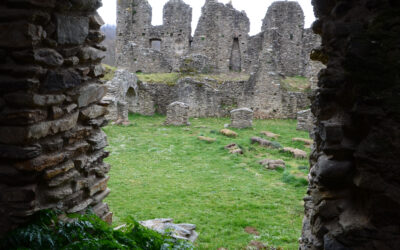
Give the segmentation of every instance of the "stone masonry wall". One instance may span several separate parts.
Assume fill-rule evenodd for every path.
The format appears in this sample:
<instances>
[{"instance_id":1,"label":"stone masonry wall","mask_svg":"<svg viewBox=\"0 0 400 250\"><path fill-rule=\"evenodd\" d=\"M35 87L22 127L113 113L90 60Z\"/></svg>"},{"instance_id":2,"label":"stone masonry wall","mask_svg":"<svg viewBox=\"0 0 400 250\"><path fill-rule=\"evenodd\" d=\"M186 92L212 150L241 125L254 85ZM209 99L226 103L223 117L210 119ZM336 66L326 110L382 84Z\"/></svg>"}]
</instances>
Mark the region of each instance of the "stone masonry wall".
<instances>
[{"instance_id":1,"label":"stone masonry wall","mask_svg":"<svg viewBox=\"0 0 400 250\"><path fill-rule=\"evenodd\" d=\"M229 116L229 112L234 109L247 107L253 109L265 104L262 98L256 100L253 98L254 94L252 84L247 81L229 82L231 81L220 83L214 80L198 80L188 77L178 81L176 85L170 86L166 84L158 83L138 83L137 95L127 99L129 108L129 112L145 115L152 115L155 113L166 114L166 109L169 104L176 101L182 102L189 105L189 116L194 117L222 117ZM297 112L309 106L308 96L304 93L288 92L279 89L278 96L281 103L274 117L288 118L295 119ZM258 112L257 118L265 118L270 116L260 116ZM257 102L262 101L262 103Z\"/></svg>"},{"instance_id":2,"label":"stone masonry wall","mask_svg":"<svg viewBox=\"0 0 400 250\"><path fill-rule=\"evenodd\" d=\"M180 64L180 57L187 54L189 50L191 35L192 8L181 0L171 0L164 6L163 13L163 25L154 27L151 23L152 13L152 9L147 0L119 0L117 6L117 66L121 68L126 68L135 73L140 71L145 73L156 72L165 72L178 71Z\"/></svg>"},{"instance_id":3,"label":"stone masonry wall","mask_svg":"<svg viewBox=\"0 0 400 250\"><path fill-rule=\"evenodd\" d=\"M202 9L202 14L195 32L190 52L194 54L200 54L210 58L210 64L216 67L214 72L229 72L230 70L239 71L245 71L249 66L247 51L249 38L250 22L245 12L241 12L233 8L232 4L222 4L215 0L207 0Z\"/></svg>"},{"instance_id":4,"label":"stone masonry wall","mask_svg":"<svg viewBox=\"0 0 400 250\"><path fill-rule=\"evenodd\" d=\"M103 22L95 10L102 5L100 0L60 0L27 0L21 1L5 0L0 2L0 166L0 235L26 221L27 217L42 209L57 208L68 213L81 212L91 205L98 216L111 223L112 214L103 200L110 191L107 187L109 165L102 161L109 153L103 150L107 145L106 136L100 128L107 123L104 116L108 110L100 102L106 90L99 79L103 73L101 62L105 48L99 45L104 38L99 30Z\"/></svg>"},{"instance_id":5,"label":"stone masonry wall","mask_svg":"<svg viewBox=\"0 0 400 250\"><path fill-rule=\"evenodd\" d=\"M400 49L399 45L400 37L400 2L389 0L374 1L366 0L332 1L314 0L313 3L318 20L313 24L313 31L322 36L322 47L312 53L312 57L326 64L327 68L320 73L318 84L319 88L313 98L312 111L316 118L315 146L311 155L308 194L305 198L305 214L300 249L400 249L400 163L399 159L400 145Z\"/></svg>"}]
</instances>

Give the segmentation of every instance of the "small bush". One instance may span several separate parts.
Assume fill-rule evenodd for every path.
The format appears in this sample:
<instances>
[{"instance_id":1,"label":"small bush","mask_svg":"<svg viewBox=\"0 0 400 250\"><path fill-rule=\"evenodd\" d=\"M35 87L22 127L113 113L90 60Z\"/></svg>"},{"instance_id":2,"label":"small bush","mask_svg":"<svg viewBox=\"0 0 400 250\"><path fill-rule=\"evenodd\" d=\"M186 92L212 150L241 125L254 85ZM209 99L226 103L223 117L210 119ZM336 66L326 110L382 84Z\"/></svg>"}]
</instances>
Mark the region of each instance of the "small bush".
<instances>
[{"instance_id":1,"label":"small bush","mask_svg":"<svg viewBox=\"0 0 400 250\"><path fill-rule=\"evenodd\" d=\"M33 220L28 224L13 231L0 240L0 249L63 249L67 250L80 249L144 249L193 249L193 245L187 241L178 240L166 235L161 235L156 232L143 227L133 219L129 219L127 226L120 230L114 230L107 224L91 212L84 215L69 215L73 222L65 222L57 218L58 213L52 210L44 210L33 216Z\"/></svg>"}]
</instances>

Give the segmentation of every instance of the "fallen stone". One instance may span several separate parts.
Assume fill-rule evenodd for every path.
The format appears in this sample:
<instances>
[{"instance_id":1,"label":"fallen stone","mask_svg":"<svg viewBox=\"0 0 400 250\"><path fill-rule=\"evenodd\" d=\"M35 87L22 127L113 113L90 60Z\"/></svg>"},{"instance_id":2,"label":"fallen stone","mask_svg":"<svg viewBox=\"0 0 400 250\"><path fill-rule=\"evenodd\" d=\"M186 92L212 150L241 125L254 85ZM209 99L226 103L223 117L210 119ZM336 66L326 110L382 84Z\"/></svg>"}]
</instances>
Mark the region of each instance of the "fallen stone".
<instances>
[{"instance_id":1,"label":"fallen stone","mask_svg":"<svg viewBox=\"0 0 400 250\"><path fill-rule=\"evenodd\" d=\"M253 113L253 112L251 109L247 108L242 108L233 110L230 112L231 116L231 122L230 127L237 128L241 129L246 128L252 127Z\"/></svg>"},{"instance_id":2,"label":"fallen stone","mask_svg":"<svg viewBox=\"0 0 400 250\"><path fill-rule=\"evenodd\" d=\"M221 132L220 133L228 137L237 137L238 135L237 133L231 130L227 129L223 129L219 131Z\"/></svg>"},{"instance_id":3,"label":"fallen stone","mask_svg":"<svg viewBox=\"0 0 400 250\"><path fill-rule=\"evenodd\" d=\"M243 150L240 148L238 144L233 143L231 144L230 144L224 147L225 149L230 150L228 151L232 154L243 154Z\"/></svg>"},{"instance_id":4,"label":"fallen stone","mask_svg":"<svg viewBox=\"0 0 400 250\"><path fill-rule=\"evenodd\" d=\"M246 227L245 227L244 231L247 233L252 234L258 236L259 234L259 233L256 228L248 226Z\"/></svg>"},{"instance_id":5,"label":"fallen stone","mask_svg":"<svg viewBox=\"0 0 400 250\"><path fill-rule=\"evenodd\" d=\"M204 141L211 143L215 142L216 140L217 139L203 136L199 136L198 139Z\"/></svg>"},{"instance_id":6,"label":"fallen stone","mask_svg":"<svg viewBox=\"0 0 400 250\"><path fill-rule=\"evenodd\" d=\"M259 164L267 168L267 169L274 170L278 168L285 169L286 167L285 162L282 160L277 160L266 159L259 161Z\"/></svg>"},{"instance_id":7,"label":"fallen stone","mask_svg":"<svg viewBox=\"0 0 400 250\"><path fill-rule=\"evenodd\" d=\"M314 142L314 141L310 139L298 138L292 138L292 141L297 142L301 142L308 146L311 146Z\"/></svg>"},{"instance_id":8,"label":"fallen stone","mask_svg":"<svg viewBox=\"0 0 400 250\"><path fill-rule=\"evenodd\" d=\"M177 239L181 239L186 240L193 242L198 238L198 233L194 230L196 229L196 225L192 224L175 224L173 223L173 219L153 219L155 220L140 221L139 223L143 226L150 229L155 231L161 234L165 234L167 232L171 232L172 234L171 236Z\"/></svg>"},{"instance_id":9,"label":"fallen stone","mask_svg":"<svg viewBox=\"0 0 400 250\"><path fill-rule=\"evenodd\" d=\"M293 155L295 157L293 158L299 159L303 159L307 158L307 152L304 151L299 149L288 147L286 147L281 150L284 152L289 153Z\"/></svg>"},{"instance_id":10,"label":"fallen stone","mask_svg":"<svg viewBox=\"0 0 400 250\"><path fill-rule=\"evenodd\" d=\"M260 144L260 145L265 147L277 149L282 148L282 147L279 143L271 141L258 137L252 137L251 140L252 143L256 143Z\"/></svg>"},{"instance_id":11,"label":"fallen stone","mask_svg":"<svg viewBox=\"0 0 400 250\"><path fill-rule=\"evenodd\" d=\"M281 137L279 136L281 135L277 134L267 131L262 131L261 134L267 136L265 137L275 138L273 139L278 139L278 137Z\"/></svg>"},{"instance_id":12,"label":"fallen stone","mask_svg":"<svg viewBox=\"0 0 400 250\"><path fill-rule=\"evenodd\" d=\"M276 248L269 248L261 242L257 241L253 241L255 240L251 241L249 245L244 249L247 250L265 250L269 249L272 250Z\"/></svg>"}]
</instances>

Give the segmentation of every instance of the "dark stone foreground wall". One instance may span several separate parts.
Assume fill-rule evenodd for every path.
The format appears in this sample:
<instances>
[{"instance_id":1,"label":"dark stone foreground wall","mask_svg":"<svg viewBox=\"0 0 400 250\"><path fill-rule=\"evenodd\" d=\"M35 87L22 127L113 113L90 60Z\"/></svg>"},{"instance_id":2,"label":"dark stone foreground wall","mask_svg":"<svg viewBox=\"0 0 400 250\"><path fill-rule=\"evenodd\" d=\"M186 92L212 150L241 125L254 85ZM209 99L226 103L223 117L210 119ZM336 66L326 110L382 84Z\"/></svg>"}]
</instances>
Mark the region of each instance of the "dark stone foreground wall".
<instances>
[{"instance_id":1,"label":"dark stone foreground wall","mask_svg":"<svg viewBox=\"0 0 400 250\"><path fill-rule=\"evenodd\" d=\"M311 157L310 183L305 203L306 213L300 249L400 249L400 59L400 2L396 0L350 0L346 1L314 0L313 2L318 19L313 26L313 30L322 36L322 49L313 52L311 56L325 63L327 67L320 74L317 92L313 99L312 112L318 119L315 137L316 144Z\"/></svg>"},{"instance_id":2,"label":"dark stone foreground wall","mask_svg":"<svg viewBox=\"0 0 400 250\"><path fill-rule=\"evenodd\" d=\"M49 208L57 208L69 213L83 211L90 205L98 215L110 223L112 215L102 201L109 192L107 186L109 165L102 160L109 155L103 149L107 145L106 136L100 128L106 124L104 117L107 108L98 103L105 94L106 89L98 79L104 73L101 64L103 48L98 44L105 38L98 30L103 23L95 10L101 6L101 0L2 0L0 4L0 223L0 235L26 220L28 216L39 210Z\"/></svg>"}]
</instances>

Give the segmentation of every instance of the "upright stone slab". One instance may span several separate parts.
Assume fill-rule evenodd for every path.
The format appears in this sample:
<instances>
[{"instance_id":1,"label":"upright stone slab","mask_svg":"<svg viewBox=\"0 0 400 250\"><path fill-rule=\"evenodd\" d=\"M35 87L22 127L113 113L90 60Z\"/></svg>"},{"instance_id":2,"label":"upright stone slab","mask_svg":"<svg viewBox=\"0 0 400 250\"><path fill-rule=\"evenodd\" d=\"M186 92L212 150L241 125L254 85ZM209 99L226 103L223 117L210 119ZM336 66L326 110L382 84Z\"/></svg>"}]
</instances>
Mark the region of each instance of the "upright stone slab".
<instances>
[{"instance_id":1,"label":"upright stone slab","mask_svg":"<svg viewBox=\"0 0 400 250\"><path fill-rule=\"evenodd\" d=\"M298 112L297 115L298 124L297 125L297 130L301 130L311 132L313 124L313 116L311 112L311 109L306 109L308 110L303 110Z\"/></svg>"},{"instance_id":2,"label":"upright stone slab","mask_svg":"<svg viewBox=\"0 0 400 250\"><path fill-rule=\"evenodd\" d=\"M237 128L245 128L252 127L253 116L253 112L251 109L247 108L239 108L241 109L236 109L231 111L231 122L230 127Z\"/></svg>"},{"instance_id":3,"label":"upright stone slab","mask_svg":"<svg viewBox=\"0 0 400 250\"><path fill-rule=\"evenodd\" d=\"M165 123L165 125L184 126L188 126L190 125L189 118L189 107L187 104L180 102L174 102L167 106L167 117Z\"/></svg>"}]
</instances>

